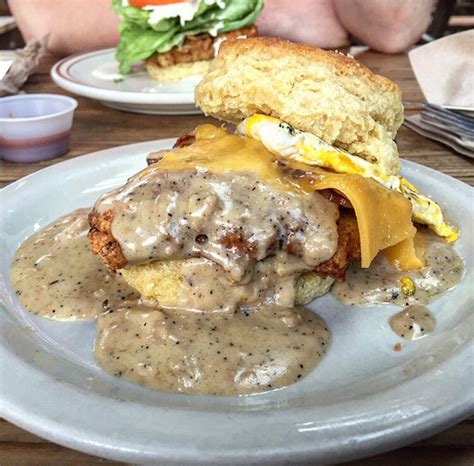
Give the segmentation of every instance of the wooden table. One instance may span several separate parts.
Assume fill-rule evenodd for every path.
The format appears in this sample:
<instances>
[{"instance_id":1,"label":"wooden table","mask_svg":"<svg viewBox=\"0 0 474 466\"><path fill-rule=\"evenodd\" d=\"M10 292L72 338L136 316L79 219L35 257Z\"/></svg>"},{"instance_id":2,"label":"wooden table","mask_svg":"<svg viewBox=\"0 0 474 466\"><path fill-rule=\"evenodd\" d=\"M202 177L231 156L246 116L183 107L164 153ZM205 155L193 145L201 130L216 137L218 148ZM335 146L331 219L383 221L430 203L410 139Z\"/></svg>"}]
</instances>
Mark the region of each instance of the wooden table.
<instances>
[{"instance_id":1,"label":"wooden table","mask_svg":"<svg viewBox=\"0 0 474 466\"><path fill-rule=\"evenodd\" d=\"M176 137L206 120L204 116L155 116L126 113L110 109L88 99L78 98L79 102L72 131L71 150L66 156L50 161L31 164L16 164L0 161L0 187L47 166L87 153L120 145L162 138ZM432 466L458 465L472 466L474 462L474 418L470 418L428 439L398 450L349 464L353 465L393 465L408 464ZM72 465L118 464L83 454L51 443L22 430L4 420L0 420L0 466ZM467 158L459 155L442 145L428 140L402 126L397 139L401 157L434 168L474 186L474 164ZM376 72L385 75L398 83L402 89L404 101L421 102L423 97L405 55L388 56L365 51L357 58ZM50 80L49 73L53 60L47 59L37 74L30 78L24 89L27 93L38 93L42 92L65 93Z\"/></svg>"}]
</instances>

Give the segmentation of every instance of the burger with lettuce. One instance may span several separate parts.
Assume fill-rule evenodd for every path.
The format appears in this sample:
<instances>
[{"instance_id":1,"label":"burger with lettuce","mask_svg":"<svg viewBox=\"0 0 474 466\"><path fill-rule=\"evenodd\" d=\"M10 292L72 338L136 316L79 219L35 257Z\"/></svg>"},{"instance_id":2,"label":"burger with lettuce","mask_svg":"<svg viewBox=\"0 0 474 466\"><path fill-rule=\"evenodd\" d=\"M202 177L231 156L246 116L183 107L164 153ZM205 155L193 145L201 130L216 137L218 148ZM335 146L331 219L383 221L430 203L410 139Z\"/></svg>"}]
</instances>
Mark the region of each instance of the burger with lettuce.
<instances>
[{"instance_id":1,"label":"burger with lettuce","mask_svg":"<svg viewBox=\"0 0 474 466\"><path fill-rule=\"evenodd\" d=\"M168 82L188 77L202 75L207 72L211 61L215 56L222 41L227 39L246 38L256 36L256 28L254 24L263 6L263 0L113 0L113 8L121 19L119 28L121 40L116 52L116 58L120 65L120 73L125 74L130 73L134 64L143 61L149 73L153 78L163 82Z\"/></svg>"}]
</instances>

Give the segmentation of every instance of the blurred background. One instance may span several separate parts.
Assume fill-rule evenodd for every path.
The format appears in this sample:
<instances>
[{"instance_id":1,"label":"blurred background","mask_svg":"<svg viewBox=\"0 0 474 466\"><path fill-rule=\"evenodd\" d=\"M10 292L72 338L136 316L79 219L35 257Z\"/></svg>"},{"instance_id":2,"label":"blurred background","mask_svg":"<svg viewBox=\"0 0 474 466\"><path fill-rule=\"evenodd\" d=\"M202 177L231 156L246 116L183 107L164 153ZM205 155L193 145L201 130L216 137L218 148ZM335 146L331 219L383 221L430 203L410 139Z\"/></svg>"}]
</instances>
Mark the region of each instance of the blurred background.
<instances>
[{"instance_id":1,"label":"blurred background","mask_svg":"<svg viewBox=\"0 0 474 466\"><path fill-rule=\"evenodd\" d=\"M474 0L439 0L433 18L431 25L427 32L423 36L420 43L426 43L443 36L469 29L474 28ZM15 25L14 19L11 15L8 5L7 0L0 0L0 49L12 49L24 47L24 42L19 31ZM354 45L360 45L360 43L354 42ZM68 1L66 0L56 0L59 1Z\"/></svg>"}]
</instances>

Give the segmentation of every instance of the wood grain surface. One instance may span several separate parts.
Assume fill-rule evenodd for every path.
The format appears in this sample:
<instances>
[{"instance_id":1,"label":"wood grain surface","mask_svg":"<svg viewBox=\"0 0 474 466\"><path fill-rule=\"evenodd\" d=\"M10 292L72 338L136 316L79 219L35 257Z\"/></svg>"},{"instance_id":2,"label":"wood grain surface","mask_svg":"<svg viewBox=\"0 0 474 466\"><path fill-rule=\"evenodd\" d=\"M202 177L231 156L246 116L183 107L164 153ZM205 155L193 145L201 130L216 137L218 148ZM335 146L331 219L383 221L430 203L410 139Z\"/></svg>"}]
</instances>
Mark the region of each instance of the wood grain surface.
<instances>
[{"instance_id":1,"label":"wood grain surface","mask_svg":"<svg viewBox=\"0 0 474 466\"><path fill-rule=\"evenodd\" d=\"M174 137L191 130L197 125L207 120L204 116L155 116L127 113L109 109L94 101L76 97L79 102L73 126L70 152L64 156L50 161L30 164L15 164L0 160L0 188L10 183L47 166L88 153L121 145L163 138ZM443 466L447 465L474 466L474 418L470 418L432 437L404 448L366 459L346 464L353 466L370 465L396 466L405 464L425 466ZM0 420L0 466L36 466L120 464L93 457L53 444L21 429L4 420ZM474 186L474 163L469 159L436 142L428 140L403 126L398 133L397 141L401 157L436 169ZM404 101L421 104L423 97L409 64L408 58L404 55L384 55L372 52L364 52L356 57L376 72L386 76L397 82L402 89ZM36 74L30 78L24 88L27 93L57 93L66 94L53 83L48 73L55 59L50 56L42 65Z\"/></svg>"}]
</instances>

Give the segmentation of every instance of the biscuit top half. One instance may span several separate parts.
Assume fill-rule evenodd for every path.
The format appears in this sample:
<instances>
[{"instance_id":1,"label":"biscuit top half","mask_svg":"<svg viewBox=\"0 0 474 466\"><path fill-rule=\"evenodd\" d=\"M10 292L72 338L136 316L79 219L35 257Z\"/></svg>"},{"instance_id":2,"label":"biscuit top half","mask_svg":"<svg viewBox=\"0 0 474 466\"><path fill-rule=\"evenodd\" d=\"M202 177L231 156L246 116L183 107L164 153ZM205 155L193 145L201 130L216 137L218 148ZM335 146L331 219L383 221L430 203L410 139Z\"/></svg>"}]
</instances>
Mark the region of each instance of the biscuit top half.
<instances>
[{"instance_id":1,"label":"biscuit top half","mask_svg":"<svg viewBox=\"0 0 474 466\"><path fill-rule=\"evenodd\" d=\"M326 51L316 47L268 37L258 37L249 39L224 41L210 69L196 89L196 103L205 114L227 122L236 123L256 113L268 115L282 120L301 131L312 133L327 143L336 146L377 165L383 174L399 174L400 167L397 148L394 140L398 129L403 121L403 110L400 88L387 78L377 75L353 58L337 52Z\"/></svg>"}]
</instances>

